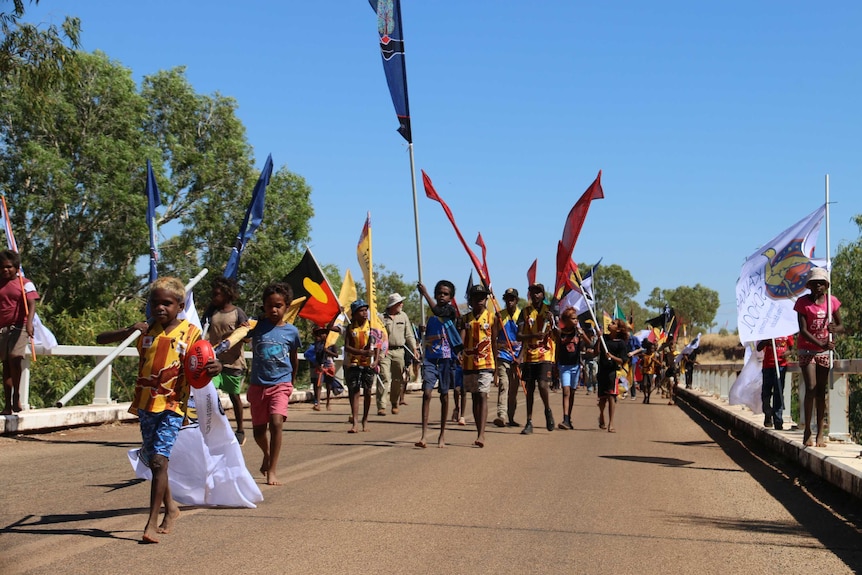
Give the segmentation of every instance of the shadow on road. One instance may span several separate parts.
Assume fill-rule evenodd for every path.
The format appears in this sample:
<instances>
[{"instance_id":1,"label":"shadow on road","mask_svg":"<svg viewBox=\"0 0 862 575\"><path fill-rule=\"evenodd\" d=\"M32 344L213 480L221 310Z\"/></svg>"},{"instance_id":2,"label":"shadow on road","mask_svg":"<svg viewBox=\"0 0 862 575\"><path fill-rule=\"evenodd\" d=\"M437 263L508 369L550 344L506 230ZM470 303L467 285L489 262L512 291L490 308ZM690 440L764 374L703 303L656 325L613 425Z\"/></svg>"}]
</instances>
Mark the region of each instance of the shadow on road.
<instances>
[{"instance_id":1,"label":"shadow on road","mask_svg":"<svg viewBox=\"0 0 862 575\"><path fill-rule=\"evenodd\" d=\"M862 518L859 501L807 471L784 459L758 442L735 434L682 398L678 398L678 405L744 471L749 474L777 501L783 505L801 527L746 520L729 520L725 517L678 517L674 521L690 521L700 523L710 523L722 529L790 533L807 532L838 557L855 572L862 572L862 550L859 545L862 535Z\"/></svg>"}]
</instances>

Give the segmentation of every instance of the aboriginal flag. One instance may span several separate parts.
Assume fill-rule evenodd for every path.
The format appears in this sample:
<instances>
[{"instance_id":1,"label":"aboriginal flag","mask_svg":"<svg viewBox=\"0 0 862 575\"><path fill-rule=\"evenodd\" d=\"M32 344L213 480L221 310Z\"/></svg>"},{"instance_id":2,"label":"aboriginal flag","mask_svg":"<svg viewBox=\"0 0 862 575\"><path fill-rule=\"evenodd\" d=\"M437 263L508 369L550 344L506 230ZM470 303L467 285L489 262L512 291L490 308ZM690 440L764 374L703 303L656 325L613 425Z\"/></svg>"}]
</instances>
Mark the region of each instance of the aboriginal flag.
<instances>
[{"instance_id":1,"label":"aboriginal flag","mask_svg":"<svg viewBox=\"0 0 862 575\"><path fill-rule=\"evenodd\" d=\"M289 284L293 290L294 300L303 296L307 298L298 315L313 322L318 326L324 327L339 314L341 310L338 300L318 263L308 248L299 263L282 281Z\"/></svg>"}]
</instances>

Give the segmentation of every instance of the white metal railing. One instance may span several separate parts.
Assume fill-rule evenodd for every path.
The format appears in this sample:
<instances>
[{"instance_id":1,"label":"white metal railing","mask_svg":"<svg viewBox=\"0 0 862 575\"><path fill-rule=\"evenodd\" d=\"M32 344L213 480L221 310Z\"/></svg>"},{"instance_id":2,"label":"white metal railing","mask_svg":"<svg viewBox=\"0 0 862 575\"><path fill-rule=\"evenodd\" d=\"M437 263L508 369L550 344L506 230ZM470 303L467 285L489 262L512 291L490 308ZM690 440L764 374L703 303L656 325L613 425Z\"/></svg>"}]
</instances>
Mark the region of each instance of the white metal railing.
<instances>
[{"instance_id":1,"label":"white metal railing","mask_svg":"<svg viewBox=\"0 0 862 575\"><path fill-rule=\"evenodd\" d=\"M828 412L829 438L835 441L850 441L848 412L849 406L849 384L848 375L862 373L862 359L835 360L833 372L833 382L828 392ZM722 363L720 364L696 364L693 376L693 386L727 402L730 389L743 367L743 363ZM797 363L790 363L787 370L789 375L798 382L797 388L799 395L800 417L797 423L800 428L805 427L803 407L805 387L802 383L800 370ZM785 417L789 417L793 385L791 385L792 379L788 379L784 388Z\"/></svg>"}]
</instances>

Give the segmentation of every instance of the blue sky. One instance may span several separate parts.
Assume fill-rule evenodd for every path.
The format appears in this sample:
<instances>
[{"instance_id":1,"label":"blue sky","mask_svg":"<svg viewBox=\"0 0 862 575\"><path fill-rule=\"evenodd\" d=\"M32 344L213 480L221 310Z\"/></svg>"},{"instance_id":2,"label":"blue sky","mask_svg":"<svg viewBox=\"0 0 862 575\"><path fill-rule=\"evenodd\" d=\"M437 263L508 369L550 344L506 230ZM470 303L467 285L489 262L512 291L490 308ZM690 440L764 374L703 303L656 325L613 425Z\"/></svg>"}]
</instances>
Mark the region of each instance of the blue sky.
<instances>
[{"instance_id":1,"label":"blue sky","mask_svg":"<svg viewBox=\"0 0 862 575\"><path fill-rule=\"evenodd\" d=\"M538 281L553 284L555 250L568 210L602 169L605 199L593 203L573 255L576 261L615 263L629 270L641 286L640 302L654 289L701 284L718 291L722 302L715 323L735 329L735 285L743 260L757 248L824 202L824 175L831 174L831 248L860 237L851 217L862 212L859 96L862 91L862 3L849 0L821 3L800 0L747 2L619 1L600 2L477 0L456 3L404 0L402 5L419 204L424 283L447 277L462 291L471 267L439 205L423 197L419 169L427 171L469 242L483 233L495 292L513 286L525 293L527 268L538 257ZM315 208L311 246L319 261L357 272L355 248L367 210L372 213L374 261L412 281L418 277L408 150L401 138L381 66L374 14L365 0L325 2L139 2L43 0L27 20L59 23L66 13L81 17L83 49L102 51L132 70L135 78L183 64L196 91L234 96L260 167L267 156L308 179ZM825 225L816 252L825 258Z\"/></svg>"}]
</instances>

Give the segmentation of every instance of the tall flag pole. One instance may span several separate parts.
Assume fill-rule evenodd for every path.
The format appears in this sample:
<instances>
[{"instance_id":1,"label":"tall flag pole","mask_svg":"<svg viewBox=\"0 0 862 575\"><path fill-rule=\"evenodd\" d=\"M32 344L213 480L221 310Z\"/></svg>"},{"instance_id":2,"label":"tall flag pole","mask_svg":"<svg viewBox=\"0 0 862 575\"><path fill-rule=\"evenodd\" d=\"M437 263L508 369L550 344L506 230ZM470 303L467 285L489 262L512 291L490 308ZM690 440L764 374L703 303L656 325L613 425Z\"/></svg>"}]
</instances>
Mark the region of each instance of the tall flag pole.
<instances>
[{"instance_id":1,"label":"tall flag pole","mask_svg":"<svg viewBox=\"0 0 862 575\"><path fill-rule=\"evenodd\" d=\"M273 168L271 153L267 159L252 193L252 197L242 223L223 275L225 278L237 278L240 257L251 237L262 222L265 202L265 190L270 181Z\"/></svg>"},{"instance_id":2,"label":"tall flag pole","mask_svg":"<svg viewBox=\"0 0 862 575\"><path fill-rule=\"evenodd\" d=\"M151 284L158 278L157 265L158 258L157 241L157 226L155 209L161 205L160 193L155 178L150 160L148 158L147 163L146 191L147 199L147 223L149 231L150 251L149 284Z\"/></svg>"},{"instance_id":3,"label":"tall flag pole","mask_svg":"<svg viewBox=\"0 0 862 575\"><path fill-rule=\"evenodd\" d=\"M419 284L423 282L422 273L421 250L416 175L406 74L406 66L400 0L369 0L370 5L377 15L377 26L383 67L392 100L399 123L398 131L408 144L411 178L418 273ZM420 306L423 325L425 322L425 313L424 306Z\"/></svg>"}]
</instances>

